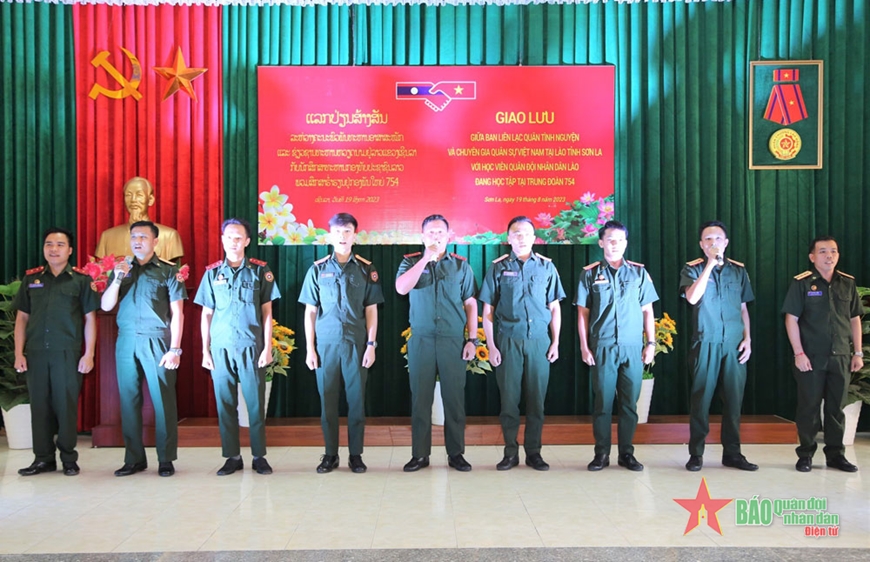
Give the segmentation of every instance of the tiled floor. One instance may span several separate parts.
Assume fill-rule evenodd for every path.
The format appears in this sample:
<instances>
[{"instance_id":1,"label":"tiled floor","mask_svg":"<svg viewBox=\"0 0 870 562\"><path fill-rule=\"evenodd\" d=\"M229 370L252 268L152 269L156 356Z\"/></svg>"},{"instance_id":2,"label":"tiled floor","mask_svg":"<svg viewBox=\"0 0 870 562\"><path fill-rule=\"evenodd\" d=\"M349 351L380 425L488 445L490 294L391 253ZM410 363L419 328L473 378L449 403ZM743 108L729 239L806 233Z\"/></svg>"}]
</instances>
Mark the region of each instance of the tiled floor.
<instances>
[{"instance_id":1,"label":"tiled floor","mask_svg":"<svg viewBox=\"0 0 870 562\"><path fill-rule=\"evenodd\" d=\"M820 452L811 474L795 472L793 446L744 446L744 454L762 468L753 474L720 467L721 447L709 445L702 473L688 473L683 467L687 457L685 445L638 446L636 454L647 470L636 474L614 465L597 474L584 470L592 455L592 446L549 446L541 452L552 468L549 472L536 472L522 464L509 472L496 472L494 465L502 456L500 447L471 447L465 455L475 470L463 474L448 468L443 450L433 455L431 467L410 475L401 471L410 454L409 448L369 447L364 454L369 473L353 474L346 467L346 450L341 450L342 468L326 476L315 473L320 448L272 448L267 456L276 473L264 477L252 472L248 456L244 473L223 477L213 475L223 462L218 448L182 448L173 478L158 478L153 450L149 450L151 470L125 478L116 478L111 473L123 463L122 449L92 449L86 436L79 441L81 475L67 478L59 472L21 478L16 471L32 462L31 451L6 449L5 439L0 437L0 553L88 553L303 550L438 549L509 547L757 547L870 548L870 435L859 434L857 446L847 448L847 457L863 469L855 475L826 469ZM768 526L738 526L735 521L738 499L750 501L756 494L761 499L826 498L828 512L839 514L839 537L805 538L805 526L787 526L776 516ZM735 499L718 512L721 536L704 521L684 536L689 513L673 499L695 497L704 476L712 498Z\"/></svg>"}]
</instances>

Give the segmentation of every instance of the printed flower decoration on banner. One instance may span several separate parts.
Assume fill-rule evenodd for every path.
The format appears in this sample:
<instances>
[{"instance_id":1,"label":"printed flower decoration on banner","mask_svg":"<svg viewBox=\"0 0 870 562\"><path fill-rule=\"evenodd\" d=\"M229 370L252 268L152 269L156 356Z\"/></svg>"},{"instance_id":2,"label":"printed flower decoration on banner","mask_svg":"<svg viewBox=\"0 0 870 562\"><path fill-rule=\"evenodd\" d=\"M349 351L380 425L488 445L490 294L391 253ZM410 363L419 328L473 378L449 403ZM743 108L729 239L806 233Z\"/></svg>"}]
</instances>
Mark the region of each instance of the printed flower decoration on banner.
<instances>
[{"instance_id":1,"label":"printed flower decoration on banner","mask_svg":"<svg viewBox=\"0 0 870 562\"><path fill-rule=\"evenodd\" d=\"M260 192L260 208L258 212L258 240L259 244L278 245L285 245L323 243L327 243L326 236L328 230L316 228L311 218L305 223L297 223L293 204L288 201L289 197L280 192L279 186L273 185L269 191Z\"/></svg>"}]
</instances>

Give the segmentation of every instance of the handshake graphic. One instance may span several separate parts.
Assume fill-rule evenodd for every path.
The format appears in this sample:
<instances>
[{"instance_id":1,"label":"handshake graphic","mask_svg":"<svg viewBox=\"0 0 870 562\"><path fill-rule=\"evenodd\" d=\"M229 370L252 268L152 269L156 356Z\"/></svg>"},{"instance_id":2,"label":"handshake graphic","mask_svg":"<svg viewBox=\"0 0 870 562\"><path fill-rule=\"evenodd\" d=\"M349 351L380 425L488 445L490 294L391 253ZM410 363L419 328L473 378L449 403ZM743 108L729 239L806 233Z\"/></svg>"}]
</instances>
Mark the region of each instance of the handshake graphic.
<instances>
[{"instance_id":1,"label":"handshake graphic","mask_svg":"<svg viewBox=\"0 0 870 562\"><path fill-rule=\"evenodd\" d=\"M472 81L455 82L451 81L444 81L436 83L424 82L396 82L396 100L417 100L424 101L429 108L436 112L443 111L452 100L476 100L476 82Z\"/></svg>"}]
</instances>

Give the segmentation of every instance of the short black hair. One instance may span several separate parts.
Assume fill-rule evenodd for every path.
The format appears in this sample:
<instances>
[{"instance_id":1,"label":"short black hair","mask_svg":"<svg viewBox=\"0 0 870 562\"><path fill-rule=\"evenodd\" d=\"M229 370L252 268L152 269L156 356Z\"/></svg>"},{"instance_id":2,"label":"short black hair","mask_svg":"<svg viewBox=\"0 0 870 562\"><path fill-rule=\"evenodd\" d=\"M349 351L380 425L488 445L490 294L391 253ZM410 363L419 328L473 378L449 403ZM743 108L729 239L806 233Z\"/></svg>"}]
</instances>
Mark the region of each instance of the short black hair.
<instances>
[{"instance_id":1,"label":"short black hair","mask_svg":"<svg viewBox=\"0 0 870 562\"><path fill-rule=\"evenodd\" d=\"M507 232L509 233L511 228L515 223L524 222L529 223L532 227L534 231L535 229L534 224L530 218L524 215L520 215L513 218L509 221L507 228Z\"/></svg>"},{"instance_id":2,"label":"short black hair","mask_svg":"<svg viewBox=\"0 0 870 562\"><path fill-rule=\"evenodd\" d=\"M251 230L250 223L244 219L237 218L233 217L234 218L229 218L223 221L221 228L222 235L228 225L242 225L245 229L247 238L251 238Z\"/></svg>"},{"instance_id":3,"label":"short black hair","mask_svg":"<svg viewBox=\"0 0 870 562\"><path fill-rule=\"evenodd\" d=\"M422 230L426 230L425 229L428 223L436 221L443 221L449 231L449 223L446 218L442 215L438 214L434 214L425 218L422 222Z\"/></svg>"},{"instance_id":4,"label":"short black hair","mask_svg":"<svg viewBox=\"0 0 870 562\"><path fill-rule=\"evenodd\" d=\"M699 240L703 237L703 232L706 228L713 227L717 227L722 229L724 233L726 238L728 238L728 232L726 227L724 223L720 221L716 220L713 220L702 223L698 231Z\"/></svg>"},{"instance_id":5,"label":"short black hair","mask_svg":"<svg viewBox=\"0 0 870 562\"><path fill-rule=\"evenodd\" d=\"M130 225L130 231L132 232L133 229L139 227L146 227L151 229L154 235L154 239L159 237L159 230L155 223L148 221L137 221Z\"/></svg>"},{"instance_id":6,"label":"short black hair","mask_svg":"<svg viewBox=\"0 0 870 562\"><path fill-rule=\"evenodd\" d=\"M607 230L620 230L624 232L627 240L629 235L627 227L622 223L618 221L611 220L606 222L598 231L598 237L603 238Z\"/></svg>"},{"instance_id":7,"label":"short black hair","mask_svg":"<svg viewBox=\"0 0 870 562\"><path fill-rule=\"evenodd\" d=\"M809 246L809 252L810 254L814 253L816 245L819 242L828 241L832 241L837 244L839 250L839 244L836 239L832 236L828 235L821 235L823 236L818 236L812 240Z\"/></svg>"},{"instance_id":8,"label":"short black hair","mask_svg":"<svg viewBox=\"0 0 870 562\"><path fill-rule=\"evenodd\" d=\"M330 218L328 222L328 227L352 225L354 227L354 231L357 232L358 230L358 223L354 216L348 213L337 213Z\"/></svg>"},{"instance_id":9,"label":"short black hair","mask_svg":"<svg viewBox=\"0 0 870 562\"><path fill-rule=\"evenodd\" d=\"M43 234L43 243L45 243L46 238L50 235L55 233L59 233L64 235L67 237L69 246L74 248L74 237L73 233L69 230L61 227L56 227L52 226L45 230Z\"/></svg>"}]
</instances>

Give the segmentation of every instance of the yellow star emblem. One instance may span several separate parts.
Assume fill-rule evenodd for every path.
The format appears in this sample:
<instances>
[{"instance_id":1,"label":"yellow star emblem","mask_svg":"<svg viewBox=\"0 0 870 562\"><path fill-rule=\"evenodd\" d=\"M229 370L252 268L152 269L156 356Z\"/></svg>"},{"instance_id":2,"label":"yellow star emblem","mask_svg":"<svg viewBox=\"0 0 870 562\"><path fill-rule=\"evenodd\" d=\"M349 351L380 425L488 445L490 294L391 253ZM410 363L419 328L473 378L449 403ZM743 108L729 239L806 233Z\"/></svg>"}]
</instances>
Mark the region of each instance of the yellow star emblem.
<instances>
[{"instance_id":1,"label":"yellow star emblem","mask_svg":"<svg viewBox=\"0 0 870 562\"><path fill-rule=\"evenodd\" d=\"M207 68L191 68L187 67L180 47L178 48L173 66L169 67L154 67L153 70L169 81L163 99L164 101L180 90L185 91L194 101L198 101L191 82L207 71Z\"/></svg>"},{"instance_id":2,"label":"yellow star emblem","mask_svg":"<svg viewBox=\"0 0 870 562\"><path fill-rule=\"evenodd\" d=\"M454 90L455 94L460 95L463 93L463 89L461 86L457 85Z\"/></svg>"}]
</instances>

